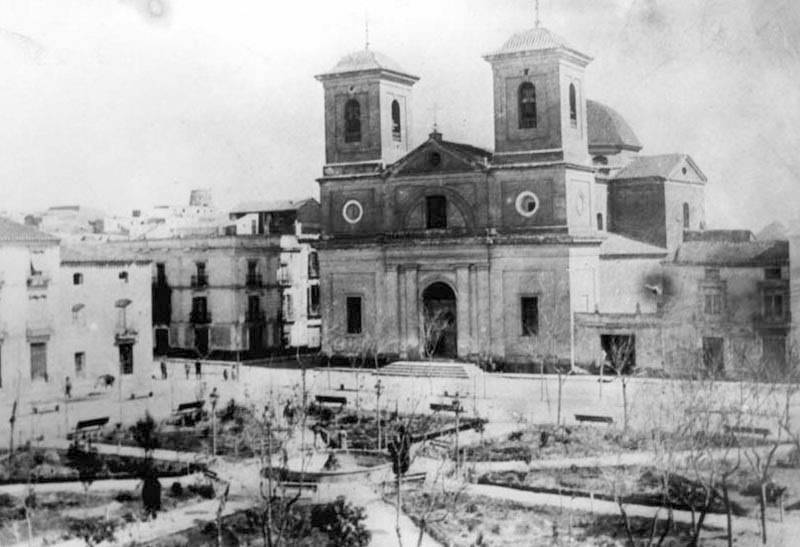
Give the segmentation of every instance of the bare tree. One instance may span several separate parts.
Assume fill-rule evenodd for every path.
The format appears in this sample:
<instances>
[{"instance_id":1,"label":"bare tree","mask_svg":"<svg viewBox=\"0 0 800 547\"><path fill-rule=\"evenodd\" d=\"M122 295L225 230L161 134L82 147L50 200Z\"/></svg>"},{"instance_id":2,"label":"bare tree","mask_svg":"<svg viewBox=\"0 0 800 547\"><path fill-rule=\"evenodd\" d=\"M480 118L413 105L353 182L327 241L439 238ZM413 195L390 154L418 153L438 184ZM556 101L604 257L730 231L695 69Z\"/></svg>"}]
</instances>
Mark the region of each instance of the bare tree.
<instances>
[{"instance_id":1,"label":"bare tree","mask_svg":"<svg viewBox=\"0 0 800 547\"><path fill-rule=\"evenodd\" d=\"M630 379L630 375L633 371L633 361L635 349L635 343L633 337L625 336L614 336L608 349L608 356L612 370L616 375L620 382L623 401L623 430L628 433L629 427L629 412L628 383Z\"/></svg>"},{"instance_id":2,"label":"bare tree","mask_svg":"<svg viewBox=\"0 0 800 547\"><path fill-rule=\"evenodd\" d=\"M454 319L450 313L446 310L440 309L433 309L426 306L423 310L423 323L422 327L423 335L420 351L423 358L428 359L434 357L447 332L452 326Z\"/></svg>"}]
</instances>

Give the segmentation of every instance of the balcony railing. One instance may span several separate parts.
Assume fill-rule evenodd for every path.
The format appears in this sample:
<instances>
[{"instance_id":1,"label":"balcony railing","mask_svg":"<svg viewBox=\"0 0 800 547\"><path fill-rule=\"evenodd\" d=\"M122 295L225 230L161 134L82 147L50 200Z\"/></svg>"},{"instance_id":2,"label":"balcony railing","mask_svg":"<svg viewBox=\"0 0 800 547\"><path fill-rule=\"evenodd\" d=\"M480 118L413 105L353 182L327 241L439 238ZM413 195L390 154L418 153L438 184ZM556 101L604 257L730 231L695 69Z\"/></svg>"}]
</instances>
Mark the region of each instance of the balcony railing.
<instances>
[{"instance_id":1,"label":"balcony railing","mask_svg":"<svg viewBox=\"0 0 800 547\"><path fill-rule=\"evenodd\" d=\"M754 316L754 321L757 328L772 328L787 327L791 325L791 313L788 311L782 314L758 314Z\"/></svg>"},{"instance_id":2,"label":"balcony railing","mask_svg":"<svg viewBox=\"0 0 800 547\"><path fill-rule=\"evenodd\" d=\"M208 287L208 278L207 274L198 274L191 276L191 287L196 289L200 289Z\"/></svg>"},{"instance_id":3,"label":"balcony railing","mask_svg":"<svg viewBox=\"0 0 800 547\"><path fill-rule=\"evenodd\" d=\"M135 343L138 335L138 331L134 327L127 325L117 325L115 329L115 344L130 344Z\"/></svg>"},{"instance_id":4,"label":"balcony railing","mask_svg":"<svg viewBox=\"0 0 800 547\"><path fill-rule=\"evenodd\" d=\"M212 318L210 312L206 310L193 310L190 314L190 322L196 324L208 324L212 322Z\"/></svg>"},{"instance_id":5,"label":"balcony railing","mask_svg":"<svg viewBox=\"0 0 800 547\"><path fill-rule=\"evenodd\" d=\"M248 310L245 315L246 321L250 323L262 323L266 322L266 313L262 310Z\"/></svg>"},{"instance_id":6,"label":"balcony railing","mask_svg":"<svg viewBox=\"0 0 800 547\"><path fill-rule=\"evenodd\" d=\"M45 339L50 337L53 332L52 322L48 319L41 318L43 319L37 319L29 320L26 324L26 334L28 339Z\"/></svg>"},{"instance_id":7,"label":"balcony railing","mask_svg":"<svg viewBox=\"0 0 800 547\"><path fill-rule=\"evenodd\" d=\"M35 288L39 289L43 288L47 288L50 281L49 277L40 272L29 275L27 279L27 286L30 288Z\"/></svg>"},{"instance_id":8,"label":"balcony railing","mask_svg":"<svg viewBox=\"0 0 800 547\"><path fill-rule=\"evenodd\" d=\"M246 286L249 288L260 288L264 286L263 279L261 274L248 274L246 280Z\"/></svg>"}]
</instances>

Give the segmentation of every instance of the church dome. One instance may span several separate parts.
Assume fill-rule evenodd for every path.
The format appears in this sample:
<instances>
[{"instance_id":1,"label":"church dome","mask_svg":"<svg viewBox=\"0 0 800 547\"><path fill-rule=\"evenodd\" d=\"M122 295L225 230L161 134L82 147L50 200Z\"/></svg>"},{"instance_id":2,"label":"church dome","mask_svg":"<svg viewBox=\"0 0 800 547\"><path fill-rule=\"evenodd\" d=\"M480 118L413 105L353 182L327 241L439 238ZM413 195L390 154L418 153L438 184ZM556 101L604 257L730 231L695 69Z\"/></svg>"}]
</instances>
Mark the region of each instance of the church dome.
<instances>
[{"instance_id":1,"label":"church dome","mask_svg":"<svg viewBox=\"0 0 800 547\"><path fill-rule=\"evenodd\" d=\"M641 150L642 146L631 127L620 114L613 109L601 103L591 100L587 100L587 110L588 142L590 147L597 147L623 149L637 151Z\"/></svg>"},{"instance_id":2,"label":"church dome","mask_svg":"<svg viewBox=\"0 0 800 547\"><path fill-rule=\"evenodd\" d=\"M368 49L364 49L344 56L326 75L331 75L365 71L380 70L387 71L409 76L411 75L406 71L395 61L389 57L379 52Z\"/></svg>"}]
</instances>

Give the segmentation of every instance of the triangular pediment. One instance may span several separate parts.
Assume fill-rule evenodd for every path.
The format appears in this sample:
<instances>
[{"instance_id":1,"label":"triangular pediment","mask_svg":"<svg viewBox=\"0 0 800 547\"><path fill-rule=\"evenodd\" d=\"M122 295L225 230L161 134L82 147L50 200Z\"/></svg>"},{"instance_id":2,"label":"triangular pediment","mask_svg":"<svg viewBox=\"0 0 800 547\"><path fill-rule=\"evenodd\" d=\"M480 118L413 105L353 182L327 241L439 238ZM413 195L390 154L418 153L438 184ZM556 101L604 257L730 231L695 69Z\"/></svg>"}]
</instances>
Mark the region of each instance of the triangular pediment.
<instances>
[{"instance_id":1,"label":"triangular pediment","mask_svg":"<svg viewBox=\"0 0 800 547\"><path fill-rule=\"evenodd\" d=\"M424 143L399 160L387 169L392 176L415 176L427 174L468 172L482 171L487 168L491 155L488 151L467 145L445 141L435 134Z\"/></svg>"}]
</instances>

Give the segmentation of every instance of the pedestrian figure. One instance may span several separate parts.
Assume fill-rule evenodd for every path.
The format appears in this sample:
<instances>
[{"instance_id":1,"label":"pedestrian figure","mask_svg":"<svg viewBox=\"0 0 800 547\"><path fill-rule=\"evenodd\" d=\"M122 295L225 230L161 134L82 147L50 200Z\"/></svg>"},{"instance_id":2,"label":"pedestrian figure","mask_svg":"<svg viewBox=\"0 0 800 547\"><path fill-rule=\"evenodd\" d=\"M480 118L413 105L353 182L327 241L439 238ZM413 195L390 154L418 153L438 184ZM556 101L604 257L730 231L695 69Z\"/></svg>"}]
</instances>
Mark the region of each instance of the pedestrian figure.
<instances>
[{"instance_id":1,"label":"pedestrian figure","mask_svg":"<svg viewBox=\"0 0 800 547\"><path fill-rule=\"evenodd\" d=\"M187 380L189 379L190 375L190 365L187 363L185 363L185 375Z\"/></svg>"},{"instance_id":2,"label":"pedestrian figure","mask_svg":"<svg viewBox=\"0 0 800 547\"><path fill-rule=\"evenodd\" d=\"M224 370L223 368L223 378L226 382L228 379L228 372L226 367Z\"/></svg>"},{"instance_id":3,"label":"pedestrian figure","mask_svg":"<svg viewBox=\"0 0 800 547\"><path fill-rule=\"evenodd\" d=\"M65 387L65 395L67 399L71 399L71 394L72 386L71 382L70 377L66 376Z\"/></svg>"},{"instance_id":4,"label":"pedestrian figure","mask_svg":"<svg viewBox=\"0 0 800 547\"><path fill-rule=\"evenodd\" d=\"M167 373L167 369L165 361L161 361L160 365L162 380L166 380L168 376Z\"/></svg>"},{"instance_id":5,"label":"pedestrian figure","mask_svg":"<svg viewBox=\"0 0 800 547\"><path fill-rule=\"evenodd\" d=\"M201 370L201 363L200 361L196 361L195 366L195 374L198 379L200 378L202 373Z\"/></svg>"}]
</instances>

